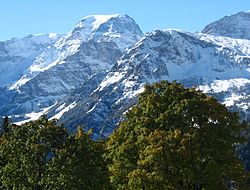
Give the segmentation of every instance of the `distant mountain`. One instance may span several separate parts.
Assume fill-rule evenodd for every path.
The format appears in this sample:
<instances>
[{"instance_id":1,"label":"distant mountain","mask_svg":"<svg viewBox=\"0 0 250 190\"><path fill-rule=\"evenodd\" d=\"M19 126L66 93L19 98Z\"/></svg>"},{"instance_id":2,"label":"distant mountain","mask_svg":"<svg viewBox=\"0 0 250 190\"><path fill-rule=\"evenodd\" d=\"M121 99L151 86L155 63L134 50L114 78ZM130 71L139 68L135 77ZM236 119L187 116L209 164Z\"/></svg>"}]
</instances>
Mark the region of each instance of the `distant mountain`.
<instances>
[{"instance_id":1,"label":"distant mountain","mask_svg":"<svg viewBox=\"0 0 250 190\"><path fill-rule=\"evenodd\" d=\"M204 33L209 34L217 36L224 36L239 39L246 39L250 40L250 11L246 12L240 12L236 14L228 16L223 17L223 18L208 25L201 31Z\"/></svg>"},{"instance_id":2,"label":"distant mountain","mask_svg":"<svg viewBox=\"0 0 250 190\"><path fill-rule=\"evenodd\" d=\"M0 109L0 114L19 115L31 112L36 112L46 107L50 106L76 88L78 88L82 83L93 75L99 78L112 67L118 58L131 46L142 37L143 33L133 19L126 15L98 15L96 16L89 16L84 18L78 23L74 29L67 34L56 40L51 44L47 44L45 48L37 54L35 58L30 61L24 71L20 72L19 80L14 80L2 91L2 100L8 93L9 99ZM99 84L91 84L94 86Z\"/></svg>"},{"instance_id":3,"label":"distant mountain","mask_svg":"<svg viewBox=\"0 0 250 190\"><path fill-rule=\"evenodd\" d=\"M62 36L56 35L40 45L37 51L24 50L27 54L23 62L13 59L13 64L19 64L23 66L18 75L9 77L4 68L0 70L5 78L5 82L1 83L0 94L0 115L12 115L12 120L22 122L37 118L45 112L51 118L55 118L64 123L69 130L74 131L77 125L83 125L94 130L96 137L109 135L123 117L125 112L133 106L137 101L138 94L142 92L145 84L157 82L161 80L178 81L187 87L193 86L215 97L232 110L240 112L242 119L250 119L250 33L248 29L250 20L247 11L223 18L209 25L200 33L192 33L179 30L157 30L143 35L139 27L132 18L126 15L90 16L83 18L72 31ZM8 55L19 56L13 49L8 51L0 47L0 69ZM18 73L16 69L13 73Z\"/></svg>"},{"instance_id":4,"label":"distant mountain","mask_svg":"<svg viewBox=\"0 0 250 190\"><path fill-rule=\"evenodd\" d=\"M48 47L55 43L62 35L50 33L52 34L38 35L30 35L23 38L13 38L10 40L4 42L0 42L0 87L10 86L22 77L40 54L45 51Z\"/></svg>"},{"instance_id":5,"label":"distant mountain","mask_svg":"<svg viewBox=\"0 0 250 190\"><path fill-rule=\"evenodd\" d=\"M200 33L194 34L182 31L172 30L160 31L158 30L147 34L138 42L120 59L116 63L97 88L88 96L83 93L83 98L71 99L67 105L76 105L62 116L61 121L67 124L69 128L78 124L83 124L86 126L94 128L97 135L102 135L106 136L110 134L123 115L137 100L137 95L143 91L143 86L148 83L152 83L163 80L176 80L188 87L194 86L214 96L228 106L249 114L250 73L249 69L250 57L250 41L233 39L225 37L216 37ZM63 109L58 109L67 101L64 101L58 105L56 110L51 109L55 114Z\"/></svg>"}]
</instances>

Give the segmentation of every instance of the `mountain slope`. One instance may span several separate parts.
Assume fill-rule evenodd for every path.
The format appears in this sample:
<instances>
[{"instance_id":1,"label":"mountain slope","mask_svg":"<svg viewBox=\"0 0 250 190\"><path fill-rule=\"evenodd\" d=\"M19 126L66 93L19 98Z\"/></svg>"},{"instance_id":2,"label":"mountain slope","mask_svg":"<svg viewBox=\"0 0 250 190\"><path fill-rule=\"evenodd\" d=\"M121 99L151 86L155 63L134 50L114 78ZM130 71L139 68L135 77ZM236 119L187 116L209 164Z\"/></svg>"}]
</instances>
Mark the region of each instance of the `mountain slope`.
<instances>
[{"instance_id":1,"label":"mountain slope","mask_svg":"<svg viewBox=\"0 0 250 190\"><path fill-rule=\"evenodd\" d=\"M30 67L25 75L15 84L10 89L18 89L19 86L24 85L28 81L33 78L38 74L51 68L57 65L64 63L64 59L75 54L79 51L80 46L84 43L88 42L105 43L113 43L113 47L114 46L122 52L126 51L127 48L140 39L143 35L139 27L132 18L126 15L115 15L96 15L85 17L78 23L74 29L55 42L52 46L50 46L38 57ZM102 69L108 69L105 64Z\"/></svg>"},{"instance_id":2,"label":"mountain slope","mask_svg":"<svg viewBox=\"0 0 250 190\"><path fill-rule=\"evenodd\" d=\"M45 113L51 118L56 118L63 122L69 130L74 131L77 125L84 125L88 128L94 128L95 137L106 136L110 134L128 109L136 103L138 94L142 92L144 84L165 80L177 80L187 87L193 86L215 97L232 110L240 112L243 119L250 119L250 45L248 25L249 21L248 12L242 12L231 16L223 18L207 26L202 33L191 33L179 30L154 31L143 36L142 32L134 20L126 15L99 15L85 17L78 23L74 29L67 34L58 37L48 43L46 39L41 45L34 46L35 50L27 50L29 54L23 57L32 57L29 62L24 61L21 65L26 65L19 76L4 83L0 89L0 115L11 115L13 121L24 122L36 118ZM5 47L0 50L3 61L10 54ZM13 57L20 55L12 50ZM21 62L13 60L15 64Z\"/></svg>"},{"instance_id":3,"label":"mountain slope","mask_svg":"<svg viewBox=\"0 0 250 190\"><path fill-rule=\"evenodd\" d=\"M27 36L23 38L14 38L10 40L4 42L0 42L0 87L4 87L12 85L16 81L25 74L27 70L41 53L61 37L61 35L50 33L52 34L38 35L34 36L34 35Z\"/></svg>"},{"instance_id":4,"label":"mountain slope","mask_svg":"<svg viewBox=\"0 0 250 190\"><path fill-rule=\"evenodd\" d=\"M61 121L66 123L69 128L81 123L88 127L92 127L97 135L107 135L111 133L117 123L121 118L124 112L132 106L137 100L137 95L143 91L143 86L147 83L151 83L163 80L176 80L188 87L195 86L207 92L213 91L212 94L217 96L222 103L244 92L242 100L240 102L234 102L239 109L242 105L249 104L245 101L249 96L250 72L249 68L250 58L250 41L246 40L239 40L223 37L215 37L203 34L194 34L181 31L172 30L162 31L157 31L149 33L131 48L115 65L96 89L92 92L90 96L82 98L75 102L76 106L61 116ZM230 82L229 91L219 90L216 95L213 90L214 84L219 82ZM69 129L74 130L74 128Z\"/></svg>"},{"instance_id":5,"label":"mountain slope","mask_svg":"<svg viewBox=\"0 0 250 190\"><path fill-rule=\"evenodd\" d=\"M23 115L32 112L37 112L52 105L73 90L81 86L84 81L88 79L93 75L97 77L103 77L102 73L108 71L127 49L140 39L143 34L138 26L133 19L126 15L106 15L102 16L89 16L82 19L73 30L59 39L52 45L48 46L46 50L41 53L27 70L25 75L8 89L3 90L3 94L11 94L9 100L0 110L0 114L17 115ZM91 84L94 86L99 84Z\"/></svg>"},{"instance_id":6,"label":"mountain slope","mask_svg":"<svg viewBox=\"0 0 250 190\"><path fill-rule=\"evenodd\" d=\"M250 11L246 12L240 12L236 14L228 16L223 17L223 18L208 25L201 31L204 33L209 34L217 36L223 36L240 39L249 39L250 41Z\"/></svg>"}]
</instances>

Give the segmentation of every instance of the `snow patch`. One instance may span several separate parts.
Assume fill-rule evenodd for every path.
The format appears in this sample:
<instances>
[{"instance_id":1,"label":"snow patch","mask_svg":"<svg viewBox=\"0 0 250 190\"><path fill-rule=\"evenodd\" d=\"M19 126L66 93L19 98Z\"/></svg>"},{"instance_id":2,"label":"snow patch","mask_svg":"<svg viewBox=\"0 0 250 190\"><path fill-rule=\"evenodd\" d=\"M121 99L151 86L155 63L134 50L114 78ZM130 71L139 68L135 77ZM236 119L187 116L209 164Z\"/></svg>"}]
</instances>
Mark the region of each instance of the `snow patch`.
<instances>
[{"instance_id":1,"label":"snow patch","mask_svg":"<svg viewBox=\"0 0 250 190\"><path fill-rule=\"evenodd\" d=\"M25 75L20 78L22 79L20 79L15 83L11 86L10 86L9 90L14 90L14 89L18 90L19 87L27 83L30 79L25 77L27 76Z\"/></svg>"},{"instance_id":2,"label":"snow patch","mask_svg":"<svg viewBox=\"0 0 250 190\"><path fill-rule=\"evenodd\" d=\"M198 86L198 90L199 89L205 93L212 93L227 92L230 88L234 88L235 87L239 89L241 87L247 85L245 84L250 84L250 79L242 78L235 78L237 79L221 80L216 80L210 84L208 85L202 85Z\"/></svg>"},{"instance_id":3,"label":"snow patch","mask_svg":"<svg viewBox=\"0 0 250 190\"><path fill-rule=\"evenodd\" d=\"M49 119L60 119L65 112L67 112L72 109L77 105L76 102L73 102L73 103L64 108L62 107L66 104L64 104L58 108L62 109L61 110L61 111Z\"/></svg>"},{"instance_id":4,"label":"snow patch","mask_svg":"<svg viewBox=\"0 0 250 190\"><path fill-rule=\"evenodd\" d=\"M101 82L101 83L97 89L94 91L102 91L105 87L115 83L119 81L124 77L125 73L115 72L111 74L113 75L112 76L108 75L105 80Z\"/></svg>"},{"instance_id":5,"label":"snow patch","mask_svg":"<svg viewBox=\"0 0 250 190\"><path fill-rule=\"evenodd\" d=\"M46 114L48 110L54 106L53 104L52 106L45 108L44 108L39 112L33 112L26 114L25 113L25 117L29 118L27 119L19 122L15 122L14 124L19 125L21 125L27 122L39 119L39 117L40 117L45 114Z\"/></svg>"},{"instance_id":6,"label":"snow patch","mask_svg":"<svg viewBox=\"0 0 250 190\"><path fill-rule=\"evenodd\" d=\"M88 113L92 112L96 107L96 103L89 111L86 112Z\"/></svg>"},{"instance_id":7,"label":"snow patch","mask_svg":"<svg viewBox=\"0 0 250 190\"><path fill-rule=\"evenodd\" d=\"M228 107L233 106L235 103L237 101L245 97L243 96L235 94L233 94L229 97L225 98L225 101L221 103Z\"/></svg>"},{"instance_id":8,"label":"snow patch","mask_svg":"<svg viewBox=\"0 0 250 190\"><path fill-rule=\"evenodd\" d=\"M56 109L55 112L59 112L64 108L65 104L64 102L63 104Z\"/></svg>"},{"instance_id":9,"label":"snow patch","mask_svg":"<svg viewBox=\"0 0 250 190\"><path fill-rule=\"evenodd\" d=\"M114 17L118 17L119 15L120 14L115 14L113 15L91 15L83 18L82 20L83 20L90 25L92 25L92 31L98 29L98 28L101 24L106 22L110 19ZM81 24L82 24L82 22L78 23Z\"/></svg>"}]
</instances>

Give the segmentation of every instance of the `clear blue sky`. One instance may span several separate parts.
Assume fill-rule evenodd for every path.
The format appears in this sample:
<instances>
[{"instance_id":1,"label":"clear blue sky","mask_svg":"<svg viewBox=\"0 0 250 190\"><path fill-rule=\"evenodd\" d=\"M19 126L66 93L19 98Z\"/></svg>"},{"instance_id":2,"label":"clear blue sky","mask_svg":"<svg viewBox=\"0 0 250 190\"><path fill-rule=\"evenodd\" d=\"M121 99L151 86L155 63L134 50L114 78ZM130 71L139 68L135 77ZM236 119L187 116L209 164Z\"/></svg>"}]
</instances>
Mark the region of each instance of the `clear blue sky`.
<instances>
[{"instance_id":1,"label":"clear blue sky","mask_svg":"<svg viewBox=\"0 0 250 190\"><path fill-rule=\"evenodd\" d=\"M96 14L111 14L118 13L127 14L134 18L144 32L152 31L157 28L158 29L177 28L189 31L200 31L205 25L226 15L229 15L241 11L250 10L250 0L2 0L0 6L0 41L6 40L15 37L22 37L29 34L48 33L48 32L65 33L71 30L78 21L84 16Z\"/></svg>"}]
</instances>

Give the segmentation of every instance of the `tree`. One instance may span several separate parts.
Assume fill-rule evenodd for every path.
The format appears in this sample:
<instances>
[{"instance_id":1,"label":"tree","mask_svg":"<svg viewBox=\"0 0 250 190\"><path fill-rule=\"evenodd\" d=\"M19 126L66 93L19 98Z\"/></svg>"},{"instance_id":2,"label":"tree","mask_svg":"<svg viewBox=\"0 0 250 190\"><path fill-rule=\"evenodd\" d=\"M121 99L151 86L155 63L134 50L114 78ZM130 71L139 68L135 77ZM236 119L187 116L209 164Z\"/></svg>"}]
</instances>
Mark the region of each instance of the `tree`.
<instances>
[{"instance_id":1,"label":"tree","mask_svg":"<svg viewBox=\"0 0 250 190\"><path fill-rule=\"evenodd\" d=\"M0 134L2 135L7 133L11 131L12 125L10 120L8 116L4 116L6 117L3 117L1 127Z\"/></svg>"},{"instance_id":2,"label":"tree","mask_svg":"<svg viewBox=\"0 0 250 190\"><path fill-rule=\"evenodd\" d=\"M94 141L91 138L91 130L86 134L80 127L76 134L69 136L66 130L62 125L58 125L55 120L48 120L44 115L36 121L32 121L20 126L15 126L9 134L3 136L0 140L0 167L0 189L31 189L35 190L48 189L71 189L76 190L84 189L88 190L97 189L108 189L108 174L106 166L106 163L103 158L104 148L104 142Z\"/></svg>"},{"instance_id":3,"label":"tree","mask_svg":"<svg viewBox=\"0 0 250 190\"><path fill-rule=\"evenodd\" d=\"M244 142L245 138L240 135L240 131L246 127L244 124L239 122L238 114L229 112L225 106L220 104L214 99L193 88L187 89L175 82L171 83L164 81L151 85L146 85L145 90L139 97L138 104L126 113L127 119L119 125L119 127L110 137L107 142L107 150L106 157L109 161L110 182L114 189L205 189L225 189L228 182L233 180L239 183L243 180L246 174L241 163L238 159L235 153L236 146Z\"/></svg>"},{"instance_id":4,"label":"tree","mask_svg":"<svg viewBox=\"0 0 250 190\"><path fill-rule=\"evenodd\" d=\"M3 141L4 143L4 136L5 136L10 133L13 126L13 124L11 124L11 122L8 116L4 116L6 117L3 117L2 122L0 128L0 145L1 145ZM0 157L0 169L1 171L3 167L6 163L6 161L4 157L3 158L1 154ZM2 185L2 182L0 182L0 189Z\"/></svg>"},{"instance_id":5,"label":"tree","mask_svg":"<svg viewBox=\"0 0 250 190\"><path fill-rule=\"evenodd\" d=\"M91 132L85 133L82 128L79 127L77 133L69 138L66 143L64 148L57 151L55 156L52 161L49 168L47 177L43 183L48 185L46 185L46 189L63 189L82 190L80 189L89 190L104 189L108 188L108 179L106 165L102 156L104 150L103 143L93 141L90 136L91 136Z\"/></svg>"},{"instance_id":6,"label":"tree","mask_svg":"<svg viewBox=\"0 0 250 190\"><path fill-rule=\"evenodd\" d=\"M21 126L14 127L12 133L9 135L4 136L0 145L0 157L4 159L4 164L0 171L0 180L2 183L3 188L18 189L32 189L36 190L40 189L44 189L42 185L42 180L47 169L47 165L51 160L54 155L56 150L60 148L64 143L68 135L65 128L63 126L57 125L55 120L49 121L44 115L38 120L29 122Z\"/></svg>"}]
</instances>

